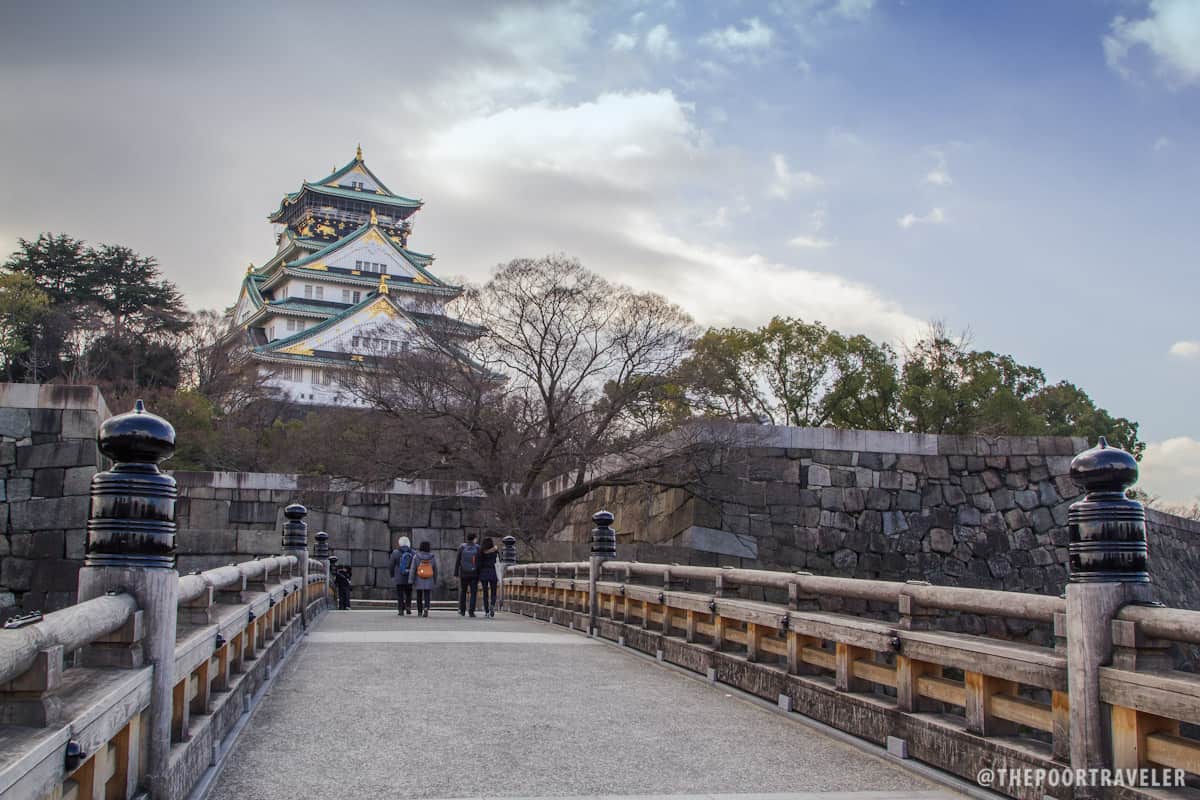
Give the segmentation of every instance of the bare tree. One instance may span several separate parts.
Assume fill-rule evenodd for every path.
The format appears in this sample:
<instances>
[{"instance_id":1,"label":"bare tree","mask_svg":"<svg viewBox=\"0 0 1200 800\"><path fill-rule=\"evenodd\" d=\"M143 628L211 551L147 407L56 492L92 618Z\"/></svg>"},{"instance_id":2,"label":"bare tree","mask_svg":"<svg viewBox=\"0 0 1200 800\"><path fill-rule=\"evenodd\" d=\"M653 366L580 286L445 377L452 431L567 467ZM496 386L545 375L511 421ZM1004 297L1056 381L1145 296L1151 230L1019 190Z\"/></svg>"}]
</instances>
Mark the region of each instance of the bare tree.
<instances>
[{"instance_id":1,"label":"bare tree","mask_svg":"<svg viewBox=\"0 0 1200 800\"><path fill-rule=\"evenodd\" d=\"M536 537L547 535L569 503L600 487L651 482L675 486L691 485L711 460L712 448L699 447L711 434L689 435L669 412L671 375L687 354L697 331L689 315L660 296L609 283L571 258L559 255L538 259L518 259L499 267L484 286L469 290L454 309L465 325L429 317L403 352L371 353L340 378L349 391L405 428L409 440L426 454L425 463L410 462L409 469L448 466L482 486L502 523Z\"/></svg>"},{"instance_id":2,"label":"bare tree","mask_svg":"<svg viewBox=\"0 0 1200 800\"><path fill-rule=\"evenodd\" d=\"M231 335L228 317L212 310L203 310L190 314L188 327L180 334L179 349L181 360L182 386L196 390L224 412L238 411L253 403L274 398L268 384L271 374L258 368L257 364L239 355L234 336L242 335L240 331Z\"/></svg>"}]
</instances>

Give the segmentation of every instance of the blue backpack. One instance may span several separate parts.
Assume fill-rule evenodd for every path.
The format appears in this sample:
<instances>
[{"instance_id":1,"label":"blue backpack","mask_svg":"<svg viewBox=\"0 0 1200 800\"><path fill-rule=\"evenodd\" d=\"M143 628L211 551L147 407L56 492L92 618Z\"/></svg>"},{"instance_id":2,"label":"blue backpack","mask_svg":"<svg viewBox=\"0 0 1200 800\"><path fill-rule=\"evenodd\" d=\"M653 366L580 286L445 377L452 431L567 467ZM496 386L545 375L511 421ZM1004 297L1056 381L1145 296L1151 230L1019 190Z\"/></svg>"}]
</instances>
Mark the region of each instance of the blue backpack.
<instances>
[{"instance_id":1,"label":"blue backpack","mask_svg":"<svg viewBox=\"0 0 1200 800\"><path fill-rule=\"evenodd\" d=\"M408 575L410 571L413 557L413 550L403 551L400 565L401 573L404 577Z\"/></svg>"},{"instance_id":2,"label":"blue backpack","mask_svg":"<svg viewBox=\"0 0 1200 800\"><path fill-rule=\"evenodd\" d=\"M480 547L476 544L465 544L461 552L460 561L460 569L462 573L473 574L479 572L479 563Z\"/></svg>"}]
</instances>

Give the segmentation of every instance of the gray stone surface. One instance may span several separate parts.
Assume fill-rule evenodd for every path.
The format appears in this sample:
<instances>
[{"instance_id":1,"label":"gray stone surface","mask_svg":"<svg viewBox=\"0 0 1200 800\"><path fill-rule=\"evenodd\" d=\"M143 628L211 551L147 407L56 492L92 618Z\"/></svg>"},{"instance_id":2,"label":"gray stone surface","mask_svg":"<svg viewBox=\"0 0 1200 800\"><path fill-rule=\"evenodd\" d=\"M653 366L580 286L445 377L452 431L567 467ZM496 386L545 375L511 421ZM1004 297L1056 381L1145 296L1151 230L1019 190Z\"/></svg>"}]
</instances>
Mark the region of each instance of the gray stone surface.
<instances>
[{"instance_id":1,"label":"gray stone surface","mask_svg":"<svg viewBox=\"0 0 1200 800\"><path fill-rule=\"evenodd\" d=\"M395 797L435 798L717 794L754 790L761 793L868 792L871 798L945 798L956 797L900 766L839 741L722 690L582 636L513 617L465 620L450 612L435 612L429 619L399 618L391 612L330 612L293 658L240 738L210 797L214 800L290 800L296 797L348 798ZM489 642L430 642L430 635L485 633ZM574 647L519 638L521 634L582 642ZM321 642L329 634L351 635L358 642ZM410 641L396 643L396 634L412 634Z\"/></svg>"}]
</instances>

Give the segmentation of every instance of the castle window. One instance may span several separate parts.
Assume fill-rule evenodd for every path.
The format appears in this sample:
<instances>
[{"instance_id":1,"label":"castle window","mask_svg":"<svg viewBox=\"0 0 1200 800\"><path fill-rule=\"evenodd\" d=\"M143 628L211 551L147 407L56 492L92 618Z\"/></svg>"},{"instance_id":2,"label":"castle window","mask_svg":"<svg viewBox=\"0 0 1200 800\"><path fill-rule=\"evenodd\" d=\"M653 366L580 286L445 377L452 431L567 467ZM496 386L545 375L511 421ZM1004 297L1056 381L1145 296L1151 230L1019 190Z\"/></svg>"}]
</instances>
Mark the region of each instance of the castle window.
<instances>
[{"instance_id":1,"label":"castle window","mask_svg":"<svg viewBox=\"0 0 1200 800\"><path fill-rule=\"evenodd\" d=\"M308 299L312 299L313 295L313 286L306 284L304 287L304 296Z\"/></svg>"}]
</instances>

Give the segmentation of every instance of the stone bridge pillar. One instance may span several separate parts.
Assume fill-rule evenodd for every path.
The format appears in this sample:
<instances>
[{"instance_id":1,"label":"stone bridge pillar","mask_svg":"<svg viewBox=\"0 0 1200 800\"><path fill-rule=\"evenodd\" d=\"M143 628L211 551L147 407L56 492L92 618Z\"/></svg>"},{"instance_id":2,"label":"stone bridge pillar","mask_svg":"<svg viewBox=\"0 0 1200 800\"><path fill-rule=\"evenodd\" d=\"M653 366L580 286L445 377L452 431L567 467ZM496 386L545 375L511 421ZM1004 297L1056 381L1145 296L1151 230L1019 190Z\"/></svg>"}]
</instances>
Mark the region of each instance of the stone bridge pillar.
<instances>
[{"instance_id":1,"label":"stone bridge pillar","mask_svg":"<svg viewBox=\"0 0 1200 800\"><path fill-rule=\"evenodd\" d=\"M101 425L98 435L99 450L114 462L111 470L93 475L84 566L79 571L78 596L81 602L103 595L109 590L122 589L135 597L144 619L143 659L153 667L149 728L144 734L148 742L146 777L152 798L169 797L167 781L171 746L171 730L179 576L175 568L175 509L177 494L175 479L159 471L158 464L174 453L175 431L167 421L146 411L140 399L132 412L112 417Z\"/></svg>"},{"instance_id":2,"label":"stone bridge pillar","mask_svg":"<svg viewBox=\"0 0 1200 800\"><path fill-rule=\"evenodd\" d=\"M601 565L606 561L616 558L616 537L612 524L615 518L611 512L602 509L593 515L592 519L596 526L591 533L591 549L589 563L589 636L595 636L599 611L599 596L597 590L597 583L601 576Z\"/></svg>"},{"instance_id":3,"label":"stone bridge pillar","mask_svg":"<svg viewBox=\"0 0 1200 800\"><path fill-rule=\"evenodd\" d=\"M516 547L517 539L511 534L503 537L501 541L502 545L498 556L498 577L499 593L498 604L500 608L504 607L506 591L504 587L504 576L508 567L517 564L518 559Z\"/></svg>"},{"instance_id":4,"label":"stone bridge pillar","mask_svg":"<svg viewBox=\"0 0 1200 800\"><path fill-rule=\"evenodd\" d=\"M282 542L282 553L286 556L294 556L297 560L297 573L302 579L301 587L302 597L307 597L308 557L308 547L307 524L303 521L308 512L305 506L295 503L287 506L284 510L284 515L287 520L283 525ZM308 625L307 602L301 602L301 623L305 629Z\"/></svg>"},{"instance_id":5,"label":"stone bridge pillar","mask_svg":"<svg viewBox=\"0 0 1200 800\"><path fill-rule=\"evenodd\" d=\"M1099 668L1112 662L1113 646L1113 619L1124 604L1152 602L1146 538L1145 512L1142 504L1126 497L1124 491L1138 480L1138 463L1129 453L1109 446L1102 436L1097 447L1076 455L1070 466L1071 478L1088 493L1069 508L1069 580L1066 592L1066 614L1069 679L1070 731L1070 762L1075 770L1112 768L1110 730L1099 695ZM1099 787L1076 787L1076 798L1100 797Z\"/></svg>"}]
</instances>

